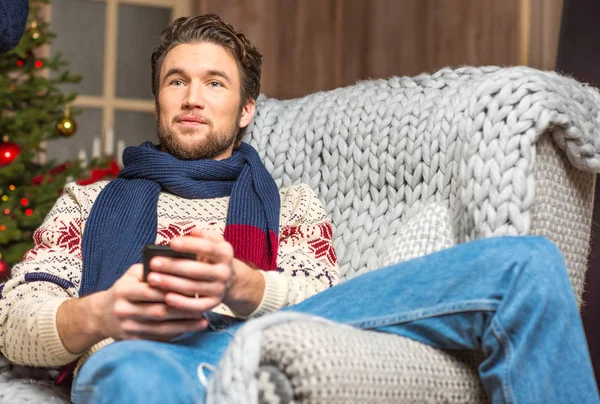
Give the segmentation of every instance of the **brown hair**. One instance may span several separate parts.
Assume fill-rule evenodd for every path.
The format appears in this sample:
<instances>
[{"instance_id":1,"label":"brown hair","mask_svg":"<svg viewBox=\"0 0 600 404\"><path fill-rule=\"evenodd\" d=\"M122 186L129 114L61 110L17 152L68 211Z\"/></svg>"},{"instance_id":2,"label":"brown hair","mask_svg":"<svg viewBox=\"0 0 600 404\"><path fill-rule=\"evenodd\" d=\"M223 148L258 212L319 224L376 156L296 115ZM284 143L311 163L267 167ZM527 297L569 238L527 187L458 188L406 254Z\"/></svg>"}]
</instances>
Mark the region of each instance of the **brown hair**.
<instances>
[{"instance_id":1,"label":"brown hair","mask_svg":"<svg viewBox=\"0 0 600 404\"><path fill-rule=\"evenodd\" d=\"M175 20L161 32L158 39L159 44L154 50L151 57L152 77L152 89L156 102L158 98L161 67L168 52L177 45L198 42L209 42L223 47L230 52L236 61L240 72L240 84L241 108L251 99L256 100L260 92L260 86L262 55L258 51L242 33L236 30L230 25L224 22L218 15L210 14L193 17L182 17Z\"/></svg>"}]
</instances>

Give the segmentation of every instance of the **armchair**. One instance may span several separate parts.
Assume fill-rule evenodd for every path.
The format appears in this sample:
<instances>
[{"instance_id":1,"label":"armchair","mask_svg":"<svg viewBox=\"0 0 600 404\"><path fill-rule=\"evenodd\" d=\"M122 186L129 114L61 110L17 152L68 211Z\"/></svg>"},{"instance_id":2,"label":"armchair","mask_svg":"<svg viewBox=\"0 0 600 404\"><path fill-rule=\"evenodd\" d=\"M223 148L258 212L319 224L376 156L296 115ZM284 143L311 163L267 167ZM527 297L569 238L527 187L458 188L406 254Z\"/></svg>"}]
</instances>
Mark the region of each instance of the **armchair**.
<instances>
[{"instance_id":1,"label":"armchair","mask_svg":"<svg viewBox=\"0 0 600 404\"><path fill-rule=\"evenodd\" d=\"M364 81L348 87L284 101L259 97L256 118L249 128L246 140L255 146L279 187L305 181L318 193L334 226L334 240L343 280L377 267L377 259L392 243L406 221L433 202L448 210L454 244L489 236L537 234L551 239L563 252L574 291L580 304L587 266L595 175L600 169L600 94L594 89L557 74L524 67L465 67L454 70L446 68L430 75ZM441 351L404 338L312 320L293 313L278 313L248 322L236 337L210 381L208 398L210 402L247 403L303 402L318 403L420 402L486 402L477 374L480 353ZM68 392L51 384L57 373L12 366L0 355L0 403L15 403L29 401L68 402Z\"/></svg>"},{"instance_id":2,"label":"armchair","mask_svg":"<svg viewBox=\"0 0 600 404\"><path fill-rule=\"evenodd\" d=\"M444 206L449 211L454 243L492 236L538 234L550 239L562 250L575 294L580 305L588 255L595 175L599 168L599 92L566 77L529 68L467 67L455 70L444 69L432 75L370 81L289 101L259 99L258 114L249 135L280 186L306 181L318 192L332 221L342 280L376 267L378 256L386 253L408 219L432 203ZM280 313L249 321L236 336L209 383L209 402L247 403L298 402L314 403L421 402L471 403L488 401L477 376L477 366L483 358L478 352L442 351L405 338L307 319L296 313Z\"/></svg>"}]
</instances>

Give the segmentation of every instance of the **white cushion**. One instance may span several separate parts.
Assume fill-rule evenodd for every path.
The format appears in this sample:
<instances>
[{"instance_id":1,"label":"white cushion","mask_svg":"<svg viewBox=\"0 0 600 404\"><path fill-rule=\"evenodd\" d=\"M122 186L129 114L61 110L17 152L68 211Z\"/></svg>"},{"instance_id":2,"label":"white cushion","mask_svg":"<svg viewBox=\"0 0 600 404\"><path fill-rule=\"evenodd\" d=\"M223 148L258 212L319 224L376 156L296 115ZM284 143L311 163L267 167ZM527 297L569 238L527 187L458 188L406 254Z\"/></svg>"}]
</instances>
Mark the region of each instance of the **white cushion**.
<instances>
[{"instance_id":1,"label":"white cushion","mask_svg":"<svg viewBox=\"0 0 600 404\"><path fill-rule=\"evenodd\" d=\"M378 268L409 260L448 248L454 246L450 216L447 208L436 204L429 204L422 210L417 213L408 220L397 233L389 244L382 249L378 258L377 263Z\"/></svg>"}]
</instances>

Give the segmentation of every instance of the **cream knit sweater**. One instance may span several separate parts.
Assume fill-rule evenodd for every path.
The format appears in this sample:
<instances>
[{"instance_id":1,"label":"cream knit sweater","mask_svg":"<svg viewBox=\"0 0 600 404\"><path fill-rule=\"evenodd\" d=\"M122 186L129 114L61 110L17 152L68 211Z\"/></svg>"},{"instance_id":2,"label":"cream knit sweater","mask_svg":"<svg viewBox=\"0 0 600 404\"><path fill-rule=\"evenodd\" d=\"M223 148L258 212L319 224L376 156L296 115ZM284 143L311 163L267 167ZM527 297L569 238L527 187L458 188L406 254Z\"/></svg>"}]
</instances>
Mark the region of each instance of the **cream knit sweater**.
<instances>
[{"instance_id":1,"label":"cream knit sweater","mask_svg":"<svg viewBox=\"0 0 600 404\"><path fill-rule=\"evenodd\" d=\"M70 298L77 298L82 274L82 260L81 239L93 202L108 182L104 181L82 187L73 183L66 186L65 191L34 235L35 247L26 254L23 261L13 268L11 280L0 286L0 351L11 361L18 364L46 367L61 366L80 358L80 364L93 352L113 341L109 339L97 344L81 356L72 354L62 344L56 326L56 313L61 303ZM316 194L306 185L298 185L280 190L281 202L277 271L260 271L265 279L265 292L259 306L250 316L255 317L301 301L336 284L338 280L337 260L332 243L332 227ZM167 244L171 238L189 233L193 227L224 233L229 197L193 201L162 192L159 198L157 208L158 215L157 244ZM235 316L225 305L220 305L214 311Z\"/></svg>"}]
</instances>

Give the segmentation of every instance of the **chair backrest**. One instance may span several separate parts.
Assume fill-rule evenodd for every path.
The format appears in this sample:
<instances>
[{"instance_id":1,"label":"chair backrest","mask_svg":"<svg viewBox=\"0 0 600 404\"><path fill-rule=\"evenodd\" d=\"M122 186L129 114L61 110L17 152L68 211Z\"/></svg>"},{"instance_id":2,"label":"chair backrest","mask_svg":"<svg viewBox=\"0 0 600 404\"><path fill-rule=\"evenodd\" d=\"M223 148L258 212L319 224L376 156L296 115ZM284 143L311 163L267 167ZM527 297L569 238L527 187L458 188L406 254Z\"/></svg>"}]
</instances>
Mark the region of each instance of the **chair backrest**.
<instances>
[{"instance_id":1,"label":"chair backrest","mask_svg":"<svg viewBox=\"0 0 600 404\"><path fill-rule=\"evenodd\" d=\"M444 69L432 75L364 81L352 86L313 94L293 100L278 100L258 97L256 117L247 130L246 141L256 147L267 168L280 187L302 182L309 184L318 194L333 224L334 240L342 277L347 277L362 269L375 267L379 253L405 220L431 201L447 207L452 217L455 242L496 235L528 234L531 229L531 209L534 193L533 163L535 159L534 144L542 133L552 132L555 141L576 167L595 171L600 165L598 135L598 94L565 77L524 67L503 68L493 67Z\"/></svg>"},{"instance_id":2,"label":"chair backrest","mask_svg":"<svg viewBox=\"0 0 600 404\"><path fill-rule=\"evenodd\" d=\"M439 115L448 113L447 103L452 103L458 88L473 77L485 74L485 70L471 68L459 71L447 69L437 72L435 76L423 75L413 78L395 78L360 82L355 85L326 92L315 93L302 98L284 101L260 97L257 104L257 114L244 139L257 148L266 166L280 187L302 182L309 184L317 193L323 203L334 227L334 245L338 254L341 276L348 276L364 268L373 268L378 252L387 239L395 234L403 218L430 201L442 202L448 206L456 203L457 182L453 179L458 171L458 162L455 157L456 126L450 127L454 116Z\"/></svg>"}]
</instances>

